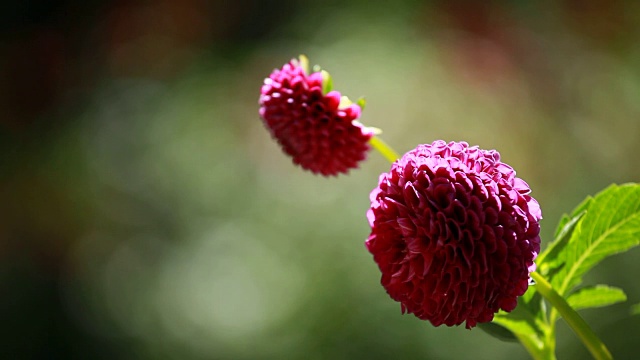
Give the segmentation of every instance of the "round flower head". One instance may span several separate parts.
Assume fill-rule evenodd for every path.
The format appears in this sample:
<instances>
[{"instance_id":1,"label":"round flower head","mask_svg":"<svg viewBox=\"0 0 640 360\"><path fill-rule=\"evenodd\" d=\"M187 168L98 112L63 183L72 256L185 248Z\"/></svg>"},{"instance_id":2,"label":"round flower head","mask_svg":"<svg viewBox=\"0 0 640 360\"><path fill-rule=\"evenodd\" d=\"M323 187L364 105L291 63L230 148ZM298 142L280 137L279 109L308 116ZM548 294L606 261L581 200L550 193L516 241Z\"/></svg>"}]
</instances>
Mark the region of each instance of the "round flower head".
<instances>
[{"instance_id":1,"label":"round flower head","mask_svg":"<svg viewBox=\"0 0 640 360\"><path fill-rule=\"evenodd\" d=\"M361 113L363 102L354 105L337 91L331 91L331 79L326 71L317 71L308 75L306 58L301 56L300 60L292 60L281 68L273 71L269 78L265 79L259 100L260 108L259 113L269 131L282 147L283 151L292 157L294 163L307 170L327 176L346 172L352 168L356 168L358 163L365 158L370 147L368 141L373 135L373 130L365 127L357 121Z\"/></svg>"},{"instance_id":2,"label":"round flower head","mask_svg":"<svg viewBox=\"0 0 640 360\"><path fill-rule=\"evenodd\" d=\"M500 309L509 312L517 306L517 297L523 295L528 288L529 274L535 270L534 260L540 250L539 223L541 213L538 203L529 194L529 186L515 174L513 168L501 162L499 153L494 150L487 151L463 143L436 141L432 144L418 146L393 164L389 172L381 174L378 186L370 193L371 207L367 214L372 230L365 244L382 272L381 283L392 298L401 303L402 312L412 313L436 326L444 324L448 326L459 325L466 321L466 328L472 328L479 322L489 322Z\"/></svg>"}]
</instances>

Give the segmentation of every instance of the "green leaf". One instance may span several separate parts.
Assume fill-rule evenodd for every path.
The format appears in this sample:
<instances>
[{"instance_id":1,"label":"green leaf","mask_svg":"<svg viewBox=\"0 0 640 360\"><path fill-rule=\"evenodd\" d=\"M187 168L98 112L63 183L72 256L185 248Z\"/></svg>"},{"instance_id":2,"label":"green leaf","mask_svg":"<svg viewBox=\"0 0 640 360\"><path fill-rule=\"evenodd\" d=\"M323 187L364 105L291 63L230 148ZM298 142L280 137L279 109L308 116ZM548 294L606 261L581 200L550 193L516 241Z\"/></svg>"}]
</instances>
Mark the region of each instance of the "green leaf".
<instances>
[{"instance_id":1,"label":"green leaf","mask_svg":"<svg viewBox=\"0 0 640 360\"><path fill-rule=\"evenodd\" d=\"M602 285L597 285L595 286L585 287L573 293L567 298L567 302L576 310L588 308L602 307L625 301L627 298L623 290L619 288Z\"/></svg>"},{"instance_id":2,"label":"green leaf","mask_svg":"<svg viewBox=\"0 0 640 360\"><path fill-rule=\"evenodd\" d=\"M535 286L530 286L526 293L518 299L519 305L517 306L522 306L526 308L528 312L532 314L537 320L544 322L546 314L546 304L541 295L536 291Z\"/></svg>"},{"instance_id":3,"label":"green leaf","mask_svg":"<svg viewBox=\"0 0 640 360\"><path fill-rule=\"evenodd\" d=\"M531 314L519 314L515 313L518 308L517 306L515 311L509 313L499 312L494 317L493 323L511 333L510 336L502 331L500 336L496 335L497 328L493 328L489 332L484 326L483 329L493 336L505 340L509 339L511 335L517 338L523 337L523 336L528 338L530 342L534 343L536 348L542 348L544 345L542 332Z\"/></svg>"},{"instance_id":4,"label":"green leaf","mask_svg":"<svg viewBox=\"0 0 640 360\"><path fill-rule=\"evenodd\" d=\"M489 322L487 323L478 323L478 327L484 331L488 334L500 340L508 342L515 342L519 340L514 333L507 328L495 322Z\"/></svg>"},{"instance_id":5,"label":"green leaf","mask_svg":"<svg viewBox=\"0 0 640 360\"><path fill-rule=\"evenodd\" d=\"M593 197L591 196L587 196L573 211L570 217L573 217L577 215L582 212L586 211L591 205L593 201ZM614 184L615 185L610 186L610 187L614 186L618 186ZM602 191L604 192L606 189Z\"/></svg>"},{"instance_id":6,"label":"green leaf","mask_svg":"<svg viewBox=\"0 0 640 360\"><path fill-rule=\"evenodd\" d=\"M515 335L531 335L535 338L541 339L547 330L547 325L544 320L544 307L540 306L542 302L540 297L536 295L535 287L531 286L524 295L518 299L518 304L513 311L509 313L502 311L495 314L493 322L507 329ZM527 303L527 297L529 300Z\"/></svg>"},{"instance_id":7,"label":"green leaf","mask_svg":"<svg viewBox=\"0 0 640 360\"><path fill-rule=\"evenodd\" d=\"M562 231L566 225L571 219L571 218L569 215L565 214L563 214L556 229L554 236L554 239L558 239Z\"/></svg>"},{"instance_id":8,"label":"green leaf","mask_svg":"<svg viewBox=\"0 0 640 360\"><path fill-rule=\"evenodd\" d=\"M576 215L572 217L564 214L556 231L556 238L538 257L536 261L539 272L544 275L548 275L550 271L563 264L563 258L559 256L570 240L574 230L579 222L585 214L587 210L582 210Z\"/></svg>"},{"instance_id":9,"label":"green leaf","mask_svg":"<svg viewBox=\"0 0 640 360\"><path fill-rule=\"evenodd\" d=\"M356 104L362 109L360 110L364 110L366 105L366 99L364 97L360 97L356 102Z\"/></svg>"},{"instance_id":10,"label":"green leaf","mask_svg":"<svg viewBox=\"0 0 640 360\"><path fill-rule=\"evenodd\" d=\"M628 250L640 243L640 184L626 184L624 185L613 185L604 190L591 199L587 199L573 212L574 216L586 210L585 214L575 226L568 243L557 256L559 261L564 263L560 269L551 276L551 283L558 293L563 296L569 293L573 288L581 283L583 275L606 257Z\"/></svg>"},{"instance_id":11,"label":"green leaf","mask_svg":"<svg viewBox=\"0 0 640 360\"><path fill-rule=\"evenodd\" d=\"M552 355L552 347L547 342L547 335L552 329L550 328L546 318L546 309L545 304L541 296L537 291L535 286L530 286L526 293L522 296L518 298L518 305L513 311L509 313L501 311L495 314L494 319L492 323L504 328L504 330L495 327L488 329L482 328L491 335L505 341L510 341L513 336L523 345L534 359L555 359Z\"/></svg>"},{"instance_id":12,"label":"green leaf","mask_svg":"<svg viewBox=\"0 0 640 360\"><path fill-rule=\"evenodd\" d=\"M631 307L631 315L640 315L640 303L636 304Z\"/></svg>"},{"instance_id":13,"label":"green leaf","mask_svg":"<svg viewBox=\"0 0 640 360\"><path fill-rule=\"evenodd\" d=\"M322 90L325 95L330 92L333 88L332 78L328 72L324 70L321 70L321 74L323 79L322 84L323 89Z\"/></svg>"}]
</instances>

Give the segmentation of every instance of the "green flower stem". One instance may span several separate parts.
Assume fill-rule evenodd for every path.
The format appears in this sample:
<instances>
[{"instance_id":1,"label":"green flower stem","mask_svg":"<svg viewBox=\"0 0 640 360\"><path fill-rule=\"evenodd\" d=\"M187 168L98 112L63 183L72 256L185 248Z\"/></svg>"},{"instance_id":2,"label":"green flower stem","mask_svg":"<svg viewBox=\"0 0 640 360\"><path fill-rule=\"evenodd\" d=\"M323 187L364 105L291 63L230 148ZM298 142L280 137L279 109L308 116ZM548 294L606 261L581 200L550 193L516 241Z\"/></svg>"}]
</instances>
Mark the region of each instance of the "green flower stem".
<instances>
[{"instance_id":1,"label":"green flower stem","mask_svg":"<svg viewBox=\"0 0 640 360\"><path fill-rule=\"evenodd\" d=\"M393 163L400 158L399 154L394 151L390 146L386 144L383 140L376 136L373 136L369 141L371 145L385 157L389 162Z\"/></svg>"},{"instance_id":2,"label":"green flower stem","mask_svg":"<svg viewBox=\"0 0 640 360\"><path fill-rule=\"evenodd\" d=\"M531 276L535 282L535 288L562 316L571 328L583 342L594 358L600 360L613 359L612 355L606 347L589 326L575 310L567 303L565 299L554 290L546 279L536 272L532 272Z\"/></svg>"}]
</instances>

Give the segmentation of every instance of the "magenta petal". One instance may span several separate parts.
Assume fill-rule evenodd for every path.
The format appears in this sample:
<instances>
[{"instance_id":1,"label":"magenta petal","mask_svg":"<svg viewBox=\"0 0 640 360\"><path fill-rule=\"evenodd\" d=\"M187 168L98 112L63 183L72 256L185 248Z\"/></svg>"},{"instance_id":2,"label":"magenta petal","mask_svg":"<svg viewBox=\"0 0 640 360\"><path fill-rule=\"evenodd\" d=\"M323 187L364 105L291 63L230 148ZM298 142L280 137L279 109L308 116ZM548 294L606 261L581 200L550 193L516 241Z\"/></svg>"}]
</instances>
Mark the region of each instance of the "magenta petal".
<instances>
[{"instance_id":1,"label":"magenta petal","mask_svg":"<svg viewBox=\"0 0 640 360\"><path fill-rule=\"evenodd\" d=\"M339 91L332 91L325 95L322 92L323 75L318 71L307 76L297 60L293 60L274 72L264 82L261 88L259 115L272 136L280 145L285 153L291 156L294 163L306 170L326 176L336 175L340 173L347 173L350 169L357 168L359 163L365 159L370 148L369 141L374 134L371 130L356 122L360 115L360 107L352 106L346 109L339 109L341 98Z\"/></svg>"},{"instance_id":2,"label":"magenta petal","mask_svg":"<svg viewBox=\"0 0 640 360\"><path fill-rule=\"evenodd\" d=\"M333 111L337 111L341 98L341 94L337 91L331 91L325 95L327 107L327 109Z\"/></svg>"},{"instance_id":3,"label":"magenta petal","mask_svg":"<svg viewBox=\"0 0 640 360\"><path fill-rule=\"evenodd\" d=\"M498 310L511 311L517 304L517 298L526 291L530 273L535 270L535 259L540 249L539 226L541 215L539 205L529 194L528 184L517 177L512 167L501 162L498 151L486 151L462 142L435 141L431 144L421 145L407 153L380 176L378 185L371 193L371 206L366 215L372 229L366 243L382 274L382 284L393 299L401 303L402 310L429 321L435 326L444 325L451 326L466 323L467 329L490 320Z\"/></svg>"}]
</instances>

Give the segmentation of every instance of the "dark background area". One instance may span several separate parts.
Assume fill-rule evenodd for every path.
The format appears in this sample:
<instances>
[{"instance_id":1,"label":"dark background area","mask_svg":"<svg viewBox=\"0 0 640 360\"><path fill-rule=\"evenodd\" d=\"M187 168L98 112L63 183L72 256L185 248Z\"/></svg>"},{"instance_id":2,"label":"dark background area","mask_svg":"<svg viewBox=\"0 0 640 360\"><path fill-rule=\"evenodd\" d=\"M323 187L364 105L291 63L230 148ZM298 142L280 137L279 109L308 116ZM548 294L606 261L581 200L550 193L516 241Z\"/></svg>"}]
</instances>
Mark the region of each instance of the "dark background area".
<instances>
[{"instance_id":1,"label":"dark background area","mask_svg":"<svg viewBox=\"0 0 640 360\"><path fill-rule=\"evenodd\" d=\"M126 1L32 1L5 2L0 8L0 306L0 359L461 359L514 359L528 356L518 344L502 343L477 329L435 328L410 316L400 316L400 306L389 299L379 284L379 272L366 250L368 194L388 164L376 153L348 176L326 179L298 170L269 137L257 115L259 87L272 70L302 52L333 74L335 88L354 99L363 94L369 100L361 122L383 129L385 140L402 152L436 139L459 140L498 150L530 185L543 210L542 241L549 242L560 215L611 183L639 181L638 155L640 146L640 2L632 1L314 1L295 2L172 0ZM605 283L625 288L629 302L583 313L619 360L637 355L640 317L629 316L629 305L640 302L638 250L604 261L586 280L587 284ZM589 357L575 336L562 324L557 353L561 360Z\"/></svg>"}]
</instances>

